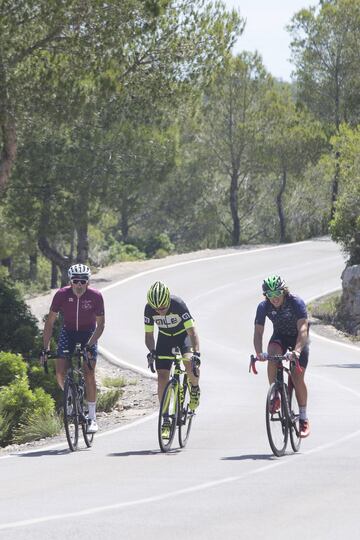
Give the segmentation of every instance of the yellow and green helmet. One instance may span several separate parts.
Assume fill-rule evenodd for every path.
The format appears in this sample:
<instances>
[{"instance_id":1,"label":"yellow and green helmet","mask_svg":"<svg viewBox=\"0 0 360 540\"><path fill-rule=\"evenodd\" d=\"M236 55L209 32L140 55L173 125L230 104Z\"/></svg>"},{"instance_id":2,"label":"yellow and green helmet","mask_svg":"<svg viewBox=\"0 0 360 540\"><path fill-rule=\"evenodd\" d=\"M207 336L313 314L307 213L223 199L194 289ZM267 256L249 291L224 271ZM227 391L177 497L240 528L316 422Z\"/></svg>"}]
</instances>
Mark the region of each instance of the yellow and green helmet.
<instances>
[{"instance_id":1,"label":"yellow and green helmet","mask_svg":"<svg viewBox=\"0 0 360 540\"><path fill-rule=\"evenodd\" d=\"M149 289L147 295L147 301L149 305L155 309L162 307L168 307L170 303L170 293L169 289L165 284L160 281L156 281Z\"/></svg>"}]
</instances>

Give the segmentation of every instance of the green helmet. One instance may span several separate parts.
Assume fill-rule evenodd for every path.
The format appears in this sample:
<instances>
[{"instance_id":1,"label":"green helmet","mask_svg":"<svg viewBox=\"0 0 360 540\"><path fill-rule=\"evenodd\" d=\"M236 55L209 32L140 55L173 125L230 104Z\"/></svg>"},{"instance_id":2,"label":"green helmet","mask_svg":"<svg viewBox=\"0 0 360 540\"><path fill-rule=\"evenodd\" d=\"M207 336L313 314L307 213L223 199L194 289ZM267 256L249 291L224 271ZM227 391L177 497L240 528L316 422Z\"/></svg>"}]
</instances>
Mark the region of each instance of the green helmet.
<instances>
[{"instance_id":1,"label":"green helmet","mask_svg":"<svg viewBox=\"0 0 360 540\"><path fill-rule=\"evenodd\" d=\"M273 275L266 278L263 282L262 286L263 294L265 295L269 292L279 291L283 291L286 286L285 281L278 275Z\"/></svg>"},{"instance_id":2,"label":"green helmet","mask_svg":"<svg viewBox=\"0 0 360 540\"><path fill-rule=\"evenodd\" d=\"M168 288L163 282L157 281L150 288L147 294L147 301L152 308L157 309L160 307L165 307L169 306L170 302L170 292Z\"/></svg>"}]
</instances>

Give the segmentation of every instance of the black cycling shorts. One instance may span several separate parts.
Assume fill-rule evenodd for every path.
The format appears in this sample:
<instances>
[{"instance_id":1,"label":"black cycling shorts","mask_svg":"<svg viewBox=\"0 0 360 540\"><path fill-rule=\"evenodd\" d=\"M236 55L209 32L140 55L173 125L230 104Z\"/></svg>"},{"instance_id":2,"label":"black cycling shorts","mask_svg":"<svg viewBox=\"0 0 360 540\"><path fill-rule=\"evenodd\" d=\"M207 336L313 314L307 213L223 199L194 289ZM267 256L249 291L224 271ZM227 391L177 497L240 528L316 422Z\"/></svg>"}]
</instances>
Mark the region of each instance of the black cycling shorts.
<instances>
[{"instance_id":1,"label":"black cycling shorts","mask_svg":"<svg viewBox=\"0 0 360 540\"><path fill-rule=\"evenodd\" d=\"M269 343L276 343L280 345L282 349L282 354L284 354L289 350L293 350L296 344L297 336L291 336L278 334L274 333L270 338ZM300 366L306 369L308 363L309 357L309 347L308 342L302 350L300 355L299 362Z\"/></svg>"},{"instance_id":2,"label":"black cycling shorts","mask_svg":"<svg viewBox=\"0 0 360 540\"><path fill-rule=\"evenodd\" d=\"M192 352L191 341L189 336L186 331L182 333L175 336L167 336L159 332L157 341L156 346L156 354L157 356L155 364L157 369L161 369L170 370L173 362L174 356L173 351L172 351L174 347L179 347L182 354Z\"/></svg>"}]
</instances>

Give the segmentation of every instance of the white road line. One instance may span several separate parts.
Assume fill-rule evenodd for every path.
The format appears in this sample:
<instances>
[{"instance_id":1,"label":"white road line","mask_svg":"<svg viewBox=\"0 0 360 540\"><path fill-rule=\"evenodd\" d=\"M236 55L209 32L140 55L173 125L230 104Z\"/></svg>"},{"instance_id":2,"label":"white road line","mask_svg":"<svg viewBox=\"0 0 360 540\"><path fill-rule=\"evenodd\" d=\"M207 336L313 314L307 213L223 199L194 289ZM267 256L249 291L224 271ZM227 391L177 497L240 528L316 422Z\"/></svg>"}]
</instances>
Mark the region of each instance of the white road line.
<instances>
[{"instance_id":1,"label":"white road line","mask_svg":"<svg viewBox=\"0 0 360 540\"><path fill-rule=\"evenodd\" d=\"M96 439L108 436L137 426L153 419L158 416L158 411L143 418L129 422L129 423L107 431L101 432L96 434ZM1 460L23 456L39 452L45 452L57 448L63 447L67 444L66 440L62 441L62 442L51 445L44 447L40 446L36 448L29 450L21 451L14 453L9 454L5 456L1 456L0 459Z\"/></svg>"},{"instance_id":2,"label":"white road line","mask_svg":"<svg viewBox=\"0 0 360 540\"><path fill-rule=\"evenodd\" d=\"M264 472L279 466L293 462L290 455L287 459L281 458L281 460L276 460L272 463L241 475L229 477L166 493L161 495L92 508L76 512L59 514L29 519L15 522L11 522L0 525L0 530L16 528L67 518L78 517L118 509L147 504L187 494L204 490L221 485L238 481L250 476ZM161 270L192 263L211 260L219 258L241 255L263 251L288 247L295 244L285 244L285 245L266 248L238 253L233 253L176 263L162 267L145 271L117 282L100 290L105 291L144 275L152 273ZM297 455L296 459L322 451L331 448L360 435L360 429L354 432L341 438L336 441L322 445ZM153 415L107 432L101 433L96 437L106 436L150 420L158 414L154 413ZM311 332L314 337L328 341L338 345L350 348L359 351L359 347L354 346L332 340ZM27 453L32 453L63 446L63 443L45 448L39 448ZM359 393L343 385L330 381L343 389L352 393L360 397ZM127 368L149 374L143 370L126 362ZM114 355L104 349L102 350L112 356L114 360L121 361ZM0 457L0 459L4 459L17 456L19 454ZM339 289L335 289L321 294L321 296L324 296ZM301 243L307 243L310 241L298 242ZM318 297L312 299L306 301L309 302ZM318 378L326 379L318 375Z\"/></svg>"},{"instance_id":3,"label":"white road line","mask_svg":"<svg viewBox=\"0 0 360 540\"><path fill-rule=\"evenodd\" d=\"M311 243L310 239L305 241L297 242L289 244L285 244L278 246L274 246L256 249L251 249L235 253L231 253L195 259L174 263L169 265L161 266L141 272L118 281L114 283L99 289L104 292L123 284L143 276L146 275L168 269L191 264L202 262L206 262L212 260L237 256L242 256L267 251L278 249L282 249L292 247L300 244Z\"/></svg>"},{"instance_id":4,"label":"white road line","mask_svg":"<svg viewBox=\"0 0 360 540\"><path fill-rule=\"evenodd\" d=\"M272 463L247 472L240 475L228 477L165 493L160 495L95 507L85 509L80 511L51 515L18 521L5 523L0 526L0 530L12 529L52 521L86 516L113 510L118 510L156 502L217 487L222 485L240 481L251 476L262 473L277 467L291 463L293 463L293 459L297 460L330 448L334 447L360 435L360 429L348 435L344 436L337 440L317 447L299 454L294 454L278 459L276 457Z\"/></svg>"}]
</instances>

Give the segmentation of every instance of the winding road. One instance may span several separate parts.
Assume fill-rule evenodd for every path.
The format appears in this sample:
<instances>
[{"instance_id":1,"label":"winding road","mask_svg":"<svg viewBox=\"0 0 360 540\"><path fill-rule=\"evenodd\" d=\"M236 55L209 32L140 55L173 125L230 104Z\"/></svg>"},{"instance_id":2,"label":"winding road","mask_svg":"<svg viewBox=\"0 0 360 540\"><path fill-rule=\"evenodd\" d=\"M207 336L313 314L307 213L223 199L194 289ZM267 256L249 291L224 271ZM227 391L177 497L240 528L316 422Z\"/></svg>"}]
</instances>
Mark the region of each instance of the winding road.
<instances>
[{"instance_id":1,"label":"winding road","mask_svg":"<svg viewBox=\"0 0 360 540\"><path fill-rule=\"evenodd\" d=\"M158 279L166 281L172 291L185 299L197 323L202 351L201 403L187 448L180 452L175 443L174 452L164 455L159 450L157 440L157 416L153 415L110 432L97 434L93 449L70 453L65 442L60 445L0 458L0 538L6 540L78 539L175 540L264 539L289 540L358 538L358 506L360 495L360 348L325 339L312 332L309 367L307 374L312 435L302 442L300 453L277 458L271 454L266 435L264 410L267 387L266 366L260 364L258 376L248 374L249 355L252 351L253 324L256 307L261 298L261 281L267 274L281 273L294 293L308 301L340 287L344 260L337 245L325 239L292 244L216 255L149 270L103 288L107 314L107 329L101 341L103 350L141 369L146 365L142 318L146 292L151 283ZM270 336L271 325L267 323L265 338Z\"/></svg>"}]
</instances>

